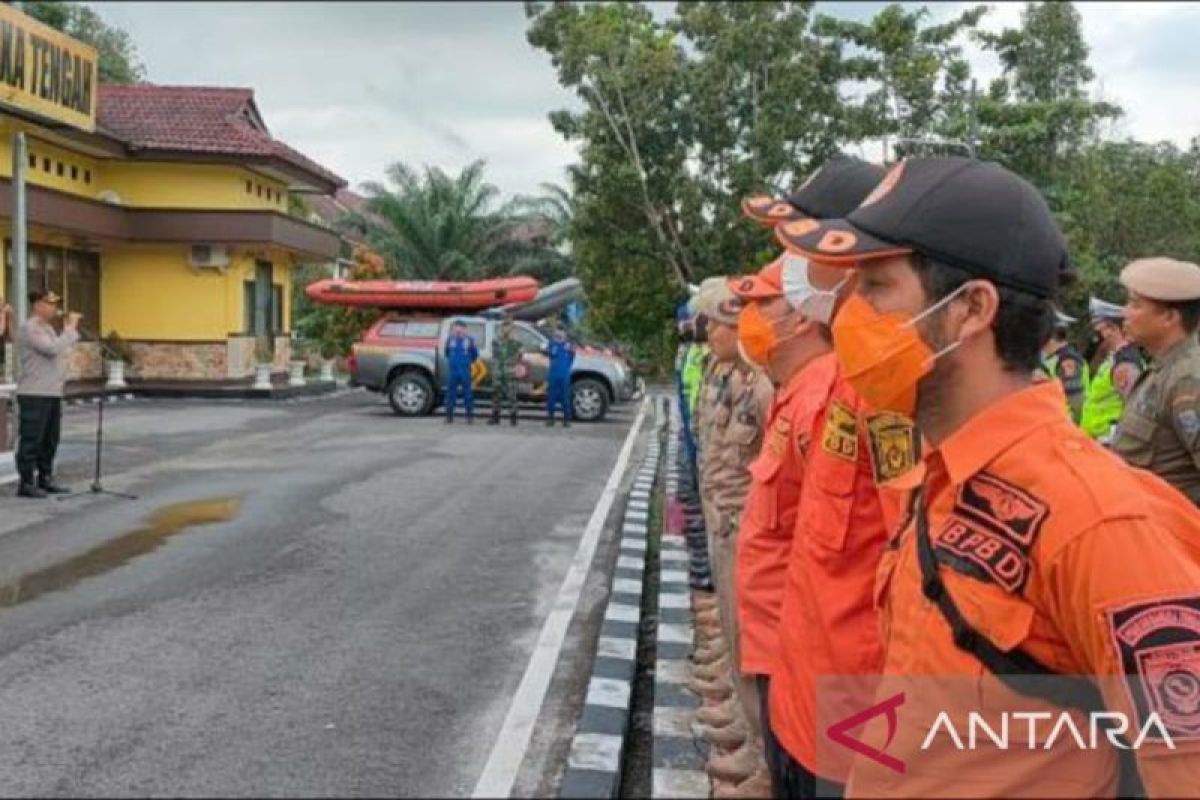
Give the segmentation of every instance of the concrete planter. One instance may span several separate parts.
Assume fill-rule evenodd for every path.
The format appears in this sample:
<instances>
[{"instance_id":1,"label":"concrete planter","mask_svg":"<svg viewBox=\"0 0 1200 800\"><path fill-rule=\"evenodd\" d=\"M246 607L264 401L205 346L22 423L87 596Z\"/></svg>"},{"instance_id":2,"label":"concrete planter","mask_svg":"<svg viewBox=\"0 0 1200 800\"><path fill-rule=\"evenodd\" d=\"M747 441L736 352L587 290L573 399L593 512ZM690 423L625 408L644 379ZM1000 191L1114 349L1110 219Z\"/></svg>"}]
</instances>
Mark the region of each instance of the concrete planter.
<instances>
[{"instance_id":1,"label":"concrete planter","mask_svg":"<svg viewBox=\"0 0 1200 800\"><path fill-rule=\"evenodd\" d=\"M271 389L271 383L272 363L258 363L255 368L255 381L253 385L253 389Z\"/></svg>"},{"instance_id":2,"label":"concrete planter","mask_svg":"<svg viewBox=\"0 0 1200 800\"><path fill-rule=\"evenodd\" d=\"M334 371L334 361L331 359L322 359L320 366L319 380L323 382L332 382L335 380Z\"/></svg>"},{"instance_id":3,"label":"concrete planter","mask_svg":"<svg viewBox=\"0 0 1200 800\"><path fill-rule=\"evenodd\" d=\"M107 360L107 372L108 376L105 388L111 390L128 388L125 379L125 370L126 366L125 362L118 360Z\"/></svg>"},{"instance_id":4,"label":"concrete planter","mask_svg":"<svg viewBox=\"0 0 1200 800\"><path fill-rule=\"evenodd\" d=\"M305 367L305 362L301 360L294 360L289 362L289 386L297 387L306 385L306 381L304 373Z\"/></svg>"}]
</instances>

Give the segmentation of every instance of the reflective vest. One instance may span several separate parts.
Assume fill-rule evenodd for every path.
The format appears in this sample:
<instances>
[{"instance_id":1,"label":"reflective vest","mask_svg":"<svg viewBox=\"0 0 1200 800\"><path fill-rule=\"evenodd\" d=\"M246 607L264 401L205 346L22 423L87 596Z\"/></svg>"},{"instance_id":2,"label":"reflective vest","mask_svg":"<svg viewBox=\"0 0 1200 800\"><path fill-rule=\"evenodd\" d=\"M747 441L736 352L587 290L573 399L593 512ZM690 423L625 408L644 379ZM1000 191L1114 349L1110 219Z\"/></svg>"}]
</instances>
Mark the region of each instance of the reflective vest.
<instances>
[{"instance_id":1,"label":"reflective vest","mask_svg":"<svg viewBox=\"0 0 1200 800\"><path fill-rule=\"evenodd\" d=\"M1120 421L1124 407L1124 400L1113 381L1113 372L1116 362L1115 354L1110 354L1105 359L1088 384L1081 416L1080 424L1083 430L1094 439L1099 439L1108 435L1115 424Z\"/></svg>"},{"instance_id":2,"label":"reflective vest","mask_svg":"<svg viewBox=\"0 0 1200 800\"><path fill-rule=\"evenodd\" d=\"M707 345L694 343L690 347L685 357L682 373L682 379L685 397L691 414L695 413L698 398L703 379L708 353Z\"/></svg>"}]
</instances>

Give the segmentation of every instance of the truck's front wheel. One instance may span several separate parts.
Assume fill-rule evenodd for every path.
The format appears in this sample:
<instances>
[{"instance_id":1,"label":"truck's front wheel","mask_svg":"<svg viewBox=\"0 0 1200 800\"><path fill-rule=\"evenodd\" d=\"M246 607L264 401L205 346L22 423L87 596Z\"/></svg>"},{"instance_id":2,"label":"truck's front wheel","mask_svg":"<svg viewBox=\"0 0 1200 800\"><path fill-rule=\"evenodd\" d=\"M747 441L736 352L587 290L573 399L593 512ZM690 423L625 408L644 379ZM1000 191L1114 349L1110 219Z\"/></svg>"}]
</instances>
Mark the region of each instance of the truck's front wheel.
<instances>
[{"instance_id":1,"label":"truck's front wheel","mask_svg":"<svg viewBox=\"0 0 1200 800\"><path fill-rule=\"evenodd\" d=\"M435 392L431 381L423 373L408 370L392 378L388 385L387 396L394 413L398 415L411 417L428 415L432 411L435 401Z\"/></svg>"},{"instance_id":2,"label":"truck's front wheel","mask_svg":"<svg viewBox=\"0 0 1200 800\"><path fill-rule=\"evenodd\" d=\"M608 392L605 386L598 381L590 378L583 378L573 382L571 388L571 397L573 418L582 422L597 422L603 420L606 416L609 404Z\"/></svg>"}]
</instances>

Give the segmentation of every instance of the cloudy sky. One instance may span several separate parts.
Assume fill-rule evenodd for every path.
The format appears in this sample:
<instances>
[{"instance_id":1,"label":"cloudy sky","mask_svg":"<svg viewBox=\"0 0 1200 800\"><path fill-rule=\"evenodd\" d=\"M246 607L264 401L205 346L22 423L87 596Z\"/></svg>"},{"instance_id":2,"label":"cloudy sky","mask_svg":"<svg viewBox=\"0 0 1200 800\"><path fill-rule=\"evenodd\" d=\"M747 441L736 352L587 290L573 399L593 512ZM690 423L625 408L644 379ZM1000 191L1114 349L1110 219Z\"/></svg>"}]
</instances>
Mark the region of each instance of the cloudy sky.
<instances>
[{"instance_id":1,"label":"cloudy sky","mask_svg":"<svg viewBox=\"0 0 1200 800\"><path fill-rule=\"evenodd\" d=\"M92 3L105 18L131 31L153 83L251 86L271 132L340 174L355 188L365 180L382 179L385 165L398 160L455 169L479 157L488 160L488 178L507 193L536 191L540 181L563 181L563 166L574 160L575 151L550 128L547 112L573 104L573 97L559 87L547 57L527 44L521 3L145 3ZM1200 30L1200 3L1078 3L1098 80L1096 90L1126 109L1126 118L1115 133L1145 139L1168 139L1184 144L1200 131L1200 109L1193 77L1200 73L1200 48L1195 45L1195 31ZM857 18L869 17L883 3L823 3L826 13ZM1021 5L1004 3L994 6L987 27L996 28L1017 24ZM998 71L993 58L971 51L982 86ZM950 4L932 4L936 18L955 12ZM664 3L655 12L668 15L672 6Z\"/></svg>"}]
</instances>

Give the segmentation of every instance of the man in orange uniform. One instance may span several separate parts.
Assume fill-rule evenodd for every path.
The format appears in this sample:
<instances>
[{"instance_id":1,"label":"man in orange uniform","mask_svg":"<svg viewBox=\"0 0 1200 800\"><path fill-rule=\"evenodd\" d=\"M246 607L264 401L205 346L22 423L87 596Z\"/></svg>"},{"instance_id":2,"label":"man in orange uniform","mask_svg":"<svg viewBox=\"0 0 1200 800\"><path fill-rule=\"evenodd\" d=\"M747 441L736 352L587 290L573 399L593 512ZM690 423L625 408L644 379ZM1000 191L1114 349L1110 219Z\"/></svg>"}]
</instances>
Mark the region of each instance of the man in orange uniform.
<instances>
[{"instance_id":1,"label":"man in orange uniform","mask_svg":"<svg viewBox=\"0 0 1200 800\"><path fill-rule=\"evenodd\" d=\"M924 158L898 163L868 200L845 219L779 229L789 248L814 260L858 268L857 293L844 303L833 325L835 351L847 379L874 409L914 415L928 447L918 468L897 480L912 487L906 520L884 553L878 583L886 657L877 707L866 708L852 737L838 724L822 729L858 752L846 791L850 797L1113 797L1118 791L1120 753L1133 753L1149 796L1195 796L1200 779L1200 514L1183 496L1153 475L1127 467L1073 426L1063 414L1064 394L1055 382L1032 383L1032 375L1054 319L1052 299L1069 268L1065 242L1044 201L1030 184L998 165L958 158ZM967 748L945 729L972 713L1017 720L1018 731L1004 746L986 735ZM1125 722L1124 750L1092 735L1099 715ZM931 724L934 698L944 714ZM1082 735L1063 734L1063 719ZM1040 715L1059 724L1030 721Z\"/></svg>"},{"instance_id":2,"label":"man in orange uniform","mask_svg":"<svg viewBox=\"0 0 1200 800\"><path fill-rule=\"evenodd\" d=\"M738 534L734 582L739 626L740 673L758 678L760 696L744 693L752 735L762 735L761 703L777 657L777 635L784 584L800 492L804 460L815 421L829 394L835 366L827 324L837 293L831 289L842 277L830 271L810 276L805 263L785 257L771 263L755 276L731 281L731 287L747 305L739 320L739 343L746 359L762 366L778 389L768 418L762 451L750 469L752 480ZM882 176L883 169L856 159L837 158L820 167L785 203L757 197L743 204L748 215L770 225L791 219L830 216L847 213L867 195Z\"/></svg>"},{"instance_id":3,"label":"man in orange uniform","mask_svg":"<svg viewBox=\"0 0 1200 800\"><path fill-rule=\"evenodd\" d=\"M916 432L910 417L887 412L873 413L838 370L822 403L806 461L784 591L778 638L779 655L771 680L766 748L776 798L841 797L850 761L817 765L817 682L822 676L875 675L883 668L883 652L873 590L890 523L898 521L899 494L879 487L914 467L917 453ZM842 706L853 703L852 696L839 699Z\"/></svg>"}]
</instances>

